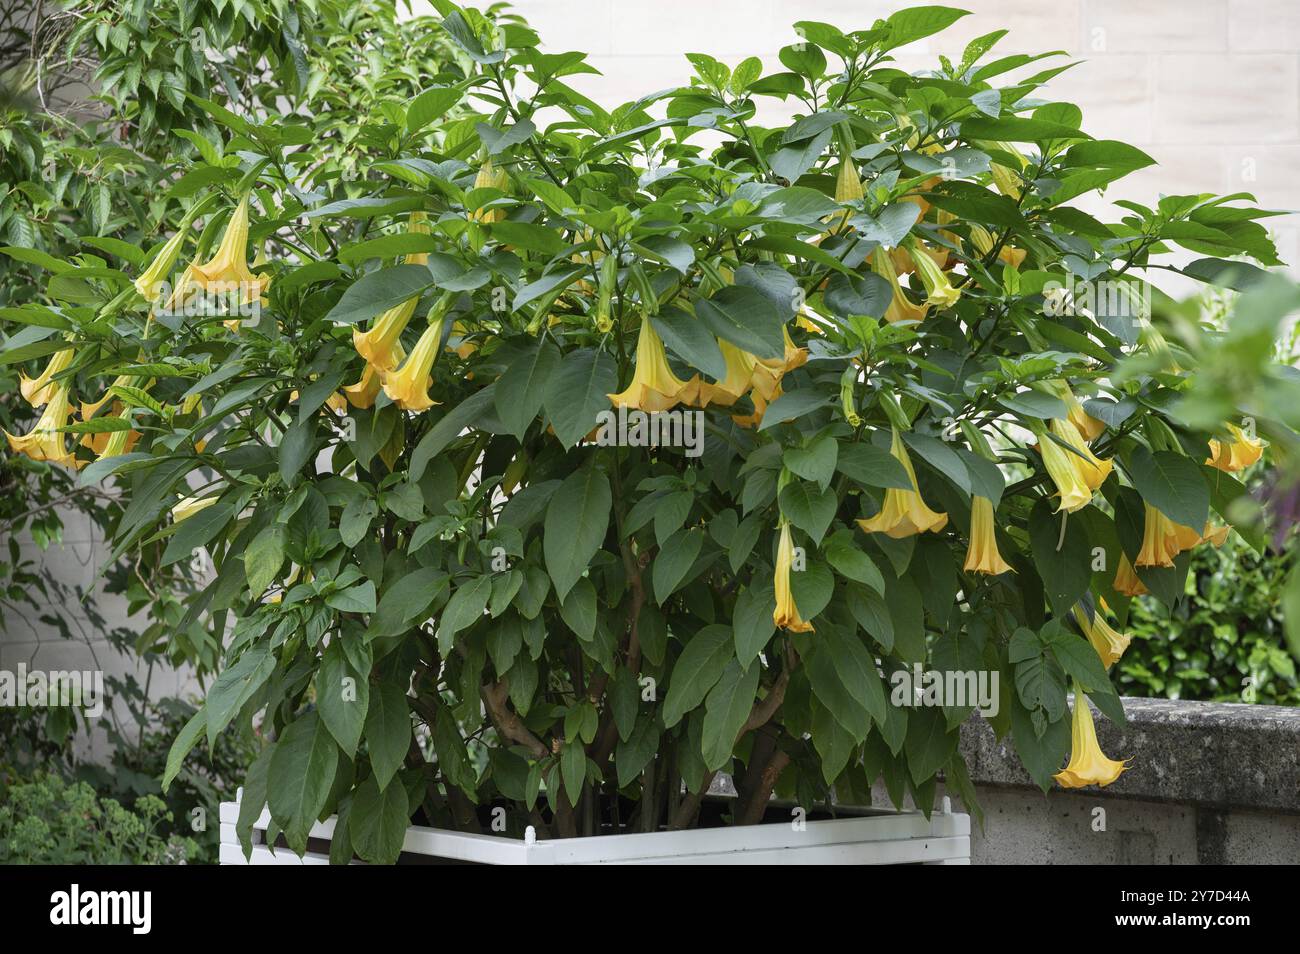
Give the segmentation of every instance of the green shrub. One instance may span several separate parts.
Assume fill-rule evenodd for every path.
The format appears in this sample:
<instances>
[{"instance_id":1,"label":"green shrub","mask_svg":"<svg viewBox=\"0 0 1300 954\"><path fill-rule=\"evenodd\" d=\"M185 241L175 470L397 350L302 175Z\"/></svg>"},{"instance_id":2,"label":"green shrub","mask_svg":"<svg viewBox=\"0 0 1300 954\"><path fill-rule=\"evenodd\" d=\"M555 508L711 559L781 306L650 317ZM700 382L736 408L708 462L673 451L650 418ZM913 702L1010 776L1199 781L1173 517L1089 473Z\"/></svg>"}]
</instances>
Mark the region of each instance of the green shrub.
<instances>
[{"instance_id":1,"label":"green shrub","mask_svg":"<svg viewBox=\"0 0 1300 954\"><path fill-rule=\"evenodd\" d=\"M0 864L183 864L195 853L195 843L188 838L164 837L158 830L172 819L164 803L154 795L135 799L133 812L112 799L102 798L85 782L69 783L54 774L41 774L29 780L6 785L0 782Z\"/></svg>"}]
</instances>

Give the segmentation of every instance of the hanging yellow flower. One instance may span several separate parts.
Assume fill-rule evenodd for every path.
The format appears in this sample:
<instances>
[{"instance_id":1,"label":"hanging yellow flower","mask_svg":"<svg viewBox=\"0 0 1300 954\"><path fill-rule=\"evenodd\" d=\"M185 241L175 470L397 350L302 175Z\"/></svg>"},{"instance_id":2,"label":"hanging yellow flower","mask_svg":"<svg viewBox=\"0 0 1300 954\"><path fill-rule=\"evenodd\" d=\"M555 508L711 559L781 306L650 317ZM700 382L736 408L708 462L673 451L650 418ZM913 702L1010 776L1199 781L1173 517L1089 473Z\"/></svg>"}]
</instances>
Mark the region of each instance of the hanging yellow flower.
<instances>
[{"instance_id":1,"label":"hanging yellow flower","mask_svg":"<svg viewBox=\"0 0 1300 954\"><path fill-rule=\"evenodd\" d=\"M159 288L173 268L184 240L187 229L182 228L170 239L165 244L144 272L134 280L134 285L138 292L146 301L153 302L158 294Z\"/></svg>"},{"instance_id":2,"label":"hanging yellow flower","mask_svg":"<svg viewBox=\"0 0 1300 954\"><path fill-rule=\"evenodd\" d=\"M410 355L398 370L380 372L383 390L392 401L405 411L423 412L438 403L429 397L428 388L432 382L430 374L437 357L443 329L443 318L441 314L422 333Z\"/></svg>"},{"instance_id":3,"label":"hanging yellow flower","mask_svg":"<svg viewBox=\"0 0 1300 954\"><path fill-rule=\"evenodd\" d=\"M1136 562L1137 567L1153 566L1174 567L1174 558L1180 553L1207 542L1215 546L1221 546L1226 539L1230 528L1226 526L1215 527L1208 521L1201 532L1175 522L1154 506L1145 503L1143 543Z\"/></svg>"},{"instance_id":4,"label":"hanging yellow flower","mask_svg":"<svg viewBox=\"0 0 1300 954\"><path fill-rule=\"evenodd\" d=\"M42 372L35 378L30 378L20 372L20 381L19 386L22 397L34 408L42 407L50 401L58 387L58 383L51 380L69 368L75 356L75 349L67 348L53 354Z\"/></svg>"},{"instance_id":5,"label":"hanging yellow flower","mask_svg":"<svg viewBox=\"0 0 1300 954\"><path fill-rule=\"evenodd\" d=\"M178 523L191 517L202 510L215 504L219 498L215 496L202 497L194 496L186 496L171 508L171 512L174 522Z\"/></svg>"},{"instance_id":6,"label":"hanging yellow flower","mask_svg":"<svg viewBox=\"0 0 1300 954\"><path fill-rule=\"evenodd\" d=\"M1092 491L1098 489L1112 471L1112 463L1111 459L1101 460L1094 455L1076 425L1068 419L1051 419L1049 426L1050 431L1062 441L1079 452L1077 455L1066 452L1073 460L1085 485Z\"/></svg>"},{"instance_id":7,"label":"hanging yellow flower","mask_svg":"<svg viewBox=\"0 0 1300 954\"><path fill-rule=\"evenodd\" d=\"M1067 407L1069 423L1073 424L1084 441L1090 443L1101 435L1105 429L1105 424L1088 414L1067 383L1063 381L1056 381L1054 385L1054 390Z\"/></svg>"},{"instance_id":8,"label":"hanging yellow flower","mask_svg":"<svg viewBox=\"0 0 1300 954\"><path fill-rule=\"evenodd\" d=\"M961 298L961 291L950 283L946 273L942 271L925 251L917 249L914 244L908 246L907 251L913 262L927 295L926 306L938 309L951 308Z\"/></svg>"},{"instance_id":9,"label":"hanging yellow flower","mask_svg":"<svg viewBox=\"0 0 1300 954\"><path fill-rule=\"evenodd\" d=\"M360 409L366 409L372 407L382 387L381 374L374 365L367 362L364 366L360 379L355 383L343 386L341 390L348 402ZM400 344L397 344L393 353L395 365L400 365L406 355Z\"/></svg>"},{"instance_id":10,"label":"hanging yellow flower","mask_svg":"<svg viewBox=\"0 0 1300 954\"><path fill-rule=\"evenodd\" d=\"M911 490L892 488L886 489L884 504L877 515L868 519L858 519L858 524L865 532L872 533L880 532L897 539L924 532L939 532L947 523L948 515L930 510L921 497L911 461L899 431L895 428L892 432L890 453L903 467L907 473L911 484Z\"/></svg>"},{"instance_id":11,"label":"hanging yellow flower","mask_svg":"<svg viewBox=\"0 0 1300 954\"><path fill-rule=\"evenodd\" d=\"M400 343L400 337L413 316L419 301L419 296L415 296L386 311L374 320L369 331L352 330L354 348L363 359L377 371L384 372L396 368L404 358ZM424 214L418 211L412 213L408 228L409 234L429 234L429 228ZM426 265L428 260L428 253L413 253L404 257L403 264Z\"/></svg>"},{"instance_id":12,"label":"hanging yellow flower","mask_svg":"<svg viewBox=\"0 0 1300 954\"><path fill-rule=\"evenodd\" d=\"M238 291L241 303L247 304L260 299L270 282L269 278L255 275L249 268L247 253L249 230L249 194L240 200L227 225L215 255L207 263L193 263L187 268L168 305L184 300L192 289L217 294Z\"/></svg>"},{"instance_id":13,"label":"hanging yellow flower","mask_svg":"<svg viewBox=\"0 0 1300 954\"><path fill-rule=\"evenodd\" d=\"M1081 788L1090 785L1106 786L1114 782L1127 767L1127 762L1108 759L1100 749L1092 715L1086 698L1076 685L1071 737L1072 744L1070 760L1065 768L1053 777L1063 788Z\"/></svg>"},{"instance_id":14,"label":"hanging yellow flower","mask_svg":"<svg viewBox=\"0 0 1300 954\"><path fill-rule=\"evenodd\" d=\"M972 244L980 256L987 256L992 250L995 243L992 234L982 226L973 222L969 226ZM1004 243L999 252L998 259L1014 268L1019 268L1024 261L1027 255L1026 251Z\"/></svg>"},{"instance_id":15,"label":"hanging yellow flower","mask_svg":"<svg viewBox=\"0 0 1300 954\"><path fill-rule=\"evenodd\" d=\"M1133 566L1126 554L1121 553L1120 565L1113 583L1115 591L1129 597L1135 597L1147 594L1148 590L1137 575Z\"/></svg>"},{"instance_id":16,"label":"hanging yellow flower","mask_svg":"<svg viewBox=\"0 0 1300 954\"><path fill-rule=\"evenodd\" d=\"M1205 463L1223 471L1230 473L1242 470L1257 462L1262 456L1264 443L1260 437L1249 435L1235 425L1228 424L1227 428L1234 438L1229 444L1212 438L1209 442L1210 455Z\"/></svg>"},{"instance_id":17,"label":"hanging yellow flower","mask_svg":"<svg viewBox=\"0 0 1300 954\"><path fill-rule=\"evenodd\" d=\"M992 503L988 498L976 495L972 499L970 541L964 568L967 572L976 572L992 575L996 575L1012 570L1011 566L1002 558L998 549L995 534L994 509Z\"/></svg>"},{"instance_id":18,"label":"hanging yellow flower","mask_svg":"<svg viewBox=\"0 0 1300 954\"><path fill-rule=\"evenodd\" d=\"M509 185L509 178L505 171L494 166L490 157L487 157L476 175L473 188L477 189L490 188L503 192L507 192ZM487 223L495 223L505 218L505 210L500 208L494 209L475 209L470 216L472 220Z\"/></svg>"},{"instance_id":19,"label":"hanging yellow flower","mask_svg":"<svg viewBox=\"0 0 1300 954\"><path fill-rule=\"evenodd\" d=\"M927 310L925 306L913 304L906 296L898 280L897 274L889 255L883 247L879 247L871 253L870 268L888 282L892 292L892 298L884 316L886 321L892 323L902 321L921 321L925 316Z\"/></svg>"},{"instance_id":20,"label":"hanging yellow flower","mask_svg":"<svg viewBox=\"0 0 1300 954\"><path fill-rule=\"evenodd\" d=\"M774 590L776 605L773 615L773 620L776 626L792 632L805 633L814 631L812 624L801 619L791 591L790 578L794 549L789 522L783 518L781 522L774 583Z\"/></svg>"},{"instance_id":21,"label":"hanging yellow flower","mask_svg":"<svg viewBox=\"0 0 1300 954\"><path fill-rule=\"evenodd\" d=\"M713 404L731 406L751 388L757 360L753 355L743 350L724 339L719 339L718 343L726 364L727 374L723 379L715 383L703 382L699 386L698 401L699 407L707 407Z\"/></svg>"},{"instance_id":22,"label":"hanging yellow flower","mask_svg":"<svg viewBox=\"0 0 1300 954\"><path fill-rule=\"evenodd\" d=\"M1104 666L1108 669L1123 655L1132 640L1130 636L1116 632L1103 617L1104 602L1095 610L1090 620L1083 606L1075 606L1073 612L1076 621L1084 634L1097 652Z\"/></svg>"},{"instance_id":23,"label":"hanging yellow flower","mask_svg":"<svg viewBox=\"0 0 1300 954\"><path fill-rule=\"evenodd\" d=\"M889 259L897 275L902 276L916 271L915 263L908 249L899 247L889 250ZM947 267L950 256L949 250L942 247L929 246L923 243L918 243L918 249L932 259L936 268L943 269Z\"/></svg>"},{"instance_id":24,"label":"hanging yellow flower","mask_svg":"<svg viewBox=\"0 0 1300 954\"><path fill-rule=\"evenodd\" d=\"M690 382L679 380L668 365L664 347L649 318L644 316L640 326L633 378L625 391L607 394L614 406L633 408L652 413L668 410L680 402L692 403L698 399L700 386L698 378Z\"/></svg>"},{"instance_id":25,"label":"hanging yellow flower","mask_svg":"<svg viewBox=\"0 0 1300 954\"><path fill-rule=\"evenodd\" d=\"M57 429L67 425L70 414L69 383L65 380L56 384L41 416L28 434L18 437L4 430L11 452L25 455L36 461L44 461L74 468L79 466L74 454L67 446L66 435Z\"/></svg>"},{"instance_id":26,"label":"hanging yellow flower","mask_svg":"<svg viewBox=\"0 0 1300 954\"><path fill-rule=\"evenodd\" d=\"M113 397L111 387L129 387L135 378L130 375L119 375L113 381L102 397L96 402L81 402L80 413L82 420L90 420Z\"/></svg>"},{"instance_id":27,"label":"hanging yellow flower","mask_svg":"<svg viewBox=\"0 0 1300 954\"><path fill-rule=\"evenodd\" d=\"M1021 199L1023 191L1022 180L1019 172L1026 167L1026 161L1014 146L1004 142L995 142L990 144L998 151L1006 153L1018 159L1019 171L995 162L991 163L991 171L995 187L1000 192L1016 201Z\"/></svg>"},{"instance_id":28,"label":"hanging yellow flower","mask_svg":"<svg viewBox=\"0 0 1300 954\"><path fill-rule=\"evenodd\" d=\"M1084 461L1058 444L1045 433L1040 433L1038 447L1046 469L1057 490L1057 495L1061 498L1057 511L1075 512L1091 503L1093 489L1083 477Z\"/></svg>"},{"instance_id":29,"label":"hanging yellow flower","mask_svg":"<svg viewBox=\"0 0 1300 954\"><path fill-rule=\"evenodd\" d=\"M783 328L784 352L782 357L773 359L764 359L756 358L751 379L753 389L768 403L774 400L781 392L780 382L786 373L804 365L809 357L807 349L795 346L787 329Z\"/></svg>"},{"instance_id":30,"label":"hanging yellow flower","mask_svg":"<svg viewBox=\"0 0 1300 954\"><path fill-rule=\"evenodd\" d=\"M110 458L131 452L141 436L139 431L132 430L118 430L105 433L85 435L81 443L92 450L98 460Z\"/></svg>"}]
</instances>

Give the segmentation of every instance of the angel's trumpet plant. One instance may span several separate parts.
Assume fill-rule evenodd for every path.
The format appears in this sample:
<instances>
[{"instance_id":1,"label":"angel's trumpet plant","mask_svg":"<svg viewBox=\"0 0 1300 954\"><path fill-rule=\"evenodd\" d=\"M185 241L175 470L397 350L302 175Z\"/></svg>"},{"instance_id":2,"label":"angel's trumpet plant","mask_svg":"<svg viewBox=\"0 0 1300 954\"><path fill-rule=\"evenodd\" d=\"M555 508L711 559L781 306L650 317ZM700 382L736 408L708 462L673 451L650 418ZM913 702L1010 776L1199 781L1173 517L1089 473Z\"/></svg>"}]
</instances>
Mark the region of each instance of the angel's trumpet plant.
<instances>
[{"instance_id":1,"label":"angel's trumpet plant","mask_svg":"<svg viewBox=\"0 0 1300 954\"><path fill-rule=\"evenodd\" d=\"M907 250L927 295L926 306L940 310L954 306L961 297L961 291L951 284L946 274L937 266L932 258L913 241L907 245Z\"/></svg>"},{"instance_id":2,"label":"angel's trumpet plant","mask_svg":"<svg viewBox=\"0 0 1300 954\"><path fill-rule=\"evenodd\" d=\"M1055 775L1054 779L1064 788L1081 788L1090 785L1106 786L1114 782L1127 767L1127 761L1118 761L1107 758L1100 748L1092 715L1085 695L1076 682L1074 687L1075 698L1071 737L1071 756L1065 769Z\"/></svg>"},{"instance_id":3,"label":"angel's trumpet plant","mask_svg":"<svg viewBox=\"0 0 1300 954\"><path fill-rule=\"evenodd\" d=\"M927 310L925 306L913 304L906 296L899 282L897 274L888 252L883 247L879 247L871 253L870 263L872 270L886 280L891 288L892 298L884 316L885 320L891 323L903 321L920 321L925 317Z\"/></svg>"},{"instance_id":4,"label":"angel's trumpet plant","mask_svg":"<svg viewBox=\"0 0 1300 954\"><path fill-rule=\"evenodd\" d=\"M249 211L249 195L245 194L230 217L217 250L211 259L203 263L192 263L187 267L168 304L169 308L178 302L184 301L191 291L196 290L214 294L222 294L237 290L241 305L260 300L270 282L269 278L255 275L248 265Z\"/></svg>"},{"instance_id":5,"label":"angel's trumpet plant","mask_svg":"<svg viewBox=\"0 0 1300 954\"><path fill-rule=\"evenodd\" d=\"M55 382L52 395L46 403L42 414L31 431L19 437L4 431L12 453L26 455L32 459L76 468L78 463L73 452L69 449L65 434L59 429L67 425L71 410L69 396L69 381Z\"/></svg>"},{"instance_id":6,"label":"angel's trumpet plant","mask_svg":"<svg viewBox=\"0 0 1300 954\"><path fill-rule=\"evenodd\" d=\"M40 374L34 378L30 378L20 372L19 390L22 396L32 407L38 408L47 404L54 395L58 387L58 383L51 380L57 375L61 374L70 367L75 356L75 351L71 346L53 354Z\"/></svg>"},{"instance_id":7,"label":"angel's trumpet plant","mask_svg":"<svg viewBox=\"0 0 1300 954\"><path fill-rule=\"evenodd\" d=\"M780 532L774 580L774 591L776 606L773 613L773 620L776 626L791 632L801 633L814 632L814 626L801 618L792 593L790 579L794 555L794 547L789 521L782 516L780 527Z\"/></svg>"},{"instance_id":8,"label":"angel's trumpet plant","mask_svg":"<svg viewBox=\"0 0 1300 954\"><path fill-rule=\"evenodd\" d=\"M1210 454L1205 463L1227 473L1241 471L1260 460L1265 444L1259 437L1246 433L1243 429L1228 423L1227 428L1234 440L1226 442L1213 439L1209 441Z\"/></svg>"},{"instance_id":9,"label":"angel's trumpet plant","mask_svg":"<svg viewBox=\"0 0 1300 954\"><path fill-rule=\"evenodd\" d=\"M678 378L670 368L662 341L654 329L649 316L643 316L639 333L633 378L624 391L607 395L614 406L640 410L649 413L666 411L679 403L694 403L698 398L699 381L687 382Z\"/></svg>"},{"instance_id":10,"label":"angel's trumpet plant","mask_svg":"<svg viewBox=\"0 0 1300 954\"><path fill-rule=\"evenodd\" d=\"M964 571L996 575L1012 570L1011 566L1002 558L998 549L995 534L994 507L991 500L983 496L975 495L972 499L970 542L964 567Z\"/></svg>"},{"instance_id":11,"label":"angel's trumpet plant","mask_svg":"<svg viewBox=\"0 0 1300 954\"><path fill-rule=\"evenodd\" d=\"M428 389L432 382L430 375L440 349L445 317L455 297L454 293L446 292L430 311L428 325L421 335L411 353L397 370L383 371L381 377L383 390L392 401L405 411L422 412L439 403L429 398Z\"/></svg>"},{"instance_id":12,"label":"angel's trumpet plant","mask_svg":"<svg viewBox=\"0 0 1300 954\"><path fill-rule=\"evenodd\" d=\"M375 319L370 329L364 332L353 329L353 346L360 356L378 372L392 371L404 358L400 343L401 335L413 316L419 301L419 295L413 297L389 309ZM410 234L429 234L429 228L423 212L416 212L411 215L408 230ZM414 253L404 257L404 264L425 265L429 259L427 253Z\"/></svg>"},{"instance_id":13,"label":"angel's trumpet plant","mask_svg":"<svg viewBox=\"0 0 1300 954\"><path fill-rule=\"evenodd\" d=\"M1078 625L1097 653L1105 668L1109 669L1114 663L1120 659L1130 644L1132 638L1114 630L1103 617L1104 601L1093 613L1090 618L1085 608L1078 605L1074 606L1073 614Z\"/></svg>"},{"instance_id":14,"label":"angel's trumpet plant","mask_svg":"<svg viewBox=\"0 0 1300 954\"><path fill-rule=\"evenodd\" d=\"M875 517L857 520L860 527L867 533L884 533L892 538L899 539L925 532L937 532L947 524L948 518L946 514L932 511L921 498L914 470L899 430L893 427L890 454L902 465L908 476L911 486L910 491L892 487L886 489L884 502L879 513Z\"/></svg>"}]
</instances>

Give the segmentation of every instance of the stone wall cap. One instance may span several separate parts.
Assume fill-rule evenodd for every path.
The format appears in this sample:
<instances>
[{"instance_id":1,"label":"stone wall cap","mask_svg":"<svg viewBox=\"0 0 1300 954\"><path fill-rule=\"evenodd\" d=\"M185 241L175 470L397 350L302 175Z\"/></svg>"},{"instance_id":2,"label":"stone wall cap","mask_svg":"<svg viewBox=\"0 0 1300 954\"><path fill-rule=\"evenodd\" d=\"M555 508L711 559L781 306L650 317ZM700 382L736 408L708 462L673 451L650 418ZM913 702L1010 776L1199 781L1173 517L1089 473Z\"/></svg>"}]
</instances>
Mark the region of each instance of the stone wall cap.
<instances>
[{"instance_id":1,"label":"stone wall cap","mask_svg":"<svg viewBox=\"0 0 1300 954\"><path fill-rule=\"evenodd\" d=\"M1096 721L1102 750L1110 757L1132 759L1128 769L1115 783L1103 789L1083 789L1107 796L1220 807L1300 813L1300 708L1123 697L1122 702L1129 725L1124 729L1099 716ZM975 784L1037 788L1021 765L1008 736L998 742L989 723L976 715L962 727L961 749Z\"/></svg>"}]
</instances>

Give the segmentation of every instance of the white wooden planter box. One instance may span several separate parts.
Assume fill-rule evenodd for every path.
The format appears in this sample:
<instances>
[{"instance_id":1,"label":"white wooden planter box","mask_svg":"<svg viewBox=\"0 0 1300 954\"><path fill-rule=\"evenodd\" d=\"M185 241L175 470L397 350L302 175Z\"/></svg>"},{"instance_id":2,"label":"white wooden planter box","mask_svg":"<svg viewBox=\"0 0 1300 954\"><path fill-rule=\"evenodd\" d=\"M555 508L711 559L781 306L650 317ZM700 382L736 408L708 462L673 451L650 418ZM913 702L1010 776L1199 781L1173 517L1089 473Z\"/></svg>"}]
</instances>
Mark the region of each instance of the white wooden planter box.
<instances>
[{"instance_id":1,"label":"white wooden planter box","mask_svg":"<svg viewBox=\"0 0 1300 954\"><path fill-rule=\"evenodd\" d=\"M935 811L928 820L919 812L885 813L805 822L800 829L788 823L664 832L639 833L537 841L530 826L525 839L465 833L415 826L408 828L402 851L454 861L501 865L655 864L970 864L970 816L952 812L945 797L942 811ZM239 801L220 804L220 864L328 864L327 854L308 851L301 859L286 847L274 848L264 842L270 815L265 809L254 826L252 856L247 862L235 832ZM309 837L327 842L333 834L335 818L314 825Z\"/></svg>"}]
</instances>

